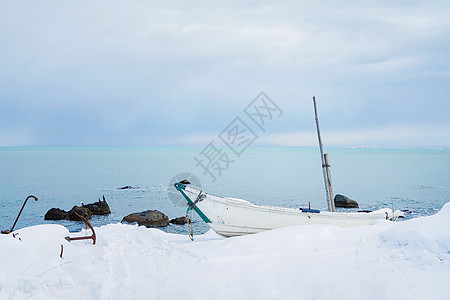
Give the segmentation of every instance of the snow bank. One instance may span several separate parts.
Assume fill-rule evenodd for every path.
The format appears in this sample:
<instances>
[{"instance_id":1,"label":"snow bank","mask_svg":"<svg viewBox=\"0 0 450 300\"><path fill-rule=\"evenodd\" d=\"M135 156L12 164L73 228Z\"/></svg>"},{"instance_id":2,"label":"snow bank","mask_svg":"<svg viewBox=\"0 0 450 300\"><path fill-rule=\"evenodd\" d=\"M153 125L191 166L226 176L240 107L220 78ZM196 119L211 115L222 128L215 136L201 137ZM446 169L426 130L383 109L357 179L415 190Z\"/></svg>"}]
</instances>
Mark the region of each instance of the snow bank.
<instances>
[{"instance_id":1,"label":"snow bank","mask_svg":"<svg viewBox=\"0 0 450 300\"><path fill-rule=\"evenodd\" d=\"M436 215L397 223L381 222L376 225L348 228L323 225L289 227L253 235L225 239L210 231L191 242L187 236L165 233L160 230L121 224L112 224L96 228L98 240L96 245L92 245L92 241L79 241L67 242L64 237L72 234L60 225L39 225L18 230L15 235L0 235L0 299L37 299L60 298L83 299L172 299L176 297L191 299L246 299L250 298L281 299L450 299L450 202ZM60 259L61 244L64 250ZM81 231L78 235L91 234Z\"/></svg>"}]
</instances>

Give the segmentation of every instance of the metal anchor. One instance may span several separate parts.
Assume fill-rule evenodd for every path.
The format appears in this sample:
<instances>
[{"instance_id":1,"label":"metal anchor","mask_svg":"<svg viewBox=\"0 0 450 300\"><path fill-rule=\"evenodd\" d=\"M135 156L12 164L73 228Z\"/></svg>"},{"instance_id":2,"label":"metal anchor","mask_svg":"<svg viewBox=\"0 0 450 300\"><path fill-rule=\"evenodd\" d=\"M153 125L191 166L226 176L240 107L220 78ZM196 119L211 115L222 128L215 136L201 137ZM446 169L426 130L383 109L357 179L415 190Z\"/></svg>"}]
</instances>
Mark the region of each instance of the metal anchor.
<instances>
[{"instance_id":1,"label":"metal anchor","mask_svg":"<svg viewBox=\"0 0 450 300\"><path fill-rule=\"evenodd\" d=\"M96 241L96 235L94 230L90 222L85 218L79 214L75 212L75 214L76 214L82 219L86 226L86 230L89 226L90 230L91 228L92 234L91 236L79 237L75 237L71 238L70 236L65 237L66 240L70 242L70 241L79 240L92 239L93 241L93 245L95 245ZM62 249L61 251L61 257L62 255Z\"/></svg>"}]
</instances>

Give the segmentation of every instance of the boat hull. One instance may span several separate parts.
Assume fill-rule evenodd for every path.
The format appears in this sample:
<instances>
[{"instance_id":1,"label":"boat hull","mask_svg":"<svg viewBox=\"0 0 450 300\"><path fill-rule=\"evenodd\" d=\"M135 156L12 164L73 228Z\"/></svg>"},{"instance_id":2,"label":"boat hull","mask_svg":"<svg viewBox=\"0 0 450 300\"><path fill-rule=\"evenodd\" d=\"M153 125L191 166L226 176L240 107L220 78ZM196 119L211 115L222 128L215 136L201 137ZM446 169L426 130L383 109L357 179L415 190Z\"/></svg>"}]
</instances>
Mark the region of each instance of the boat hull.
<instances>
[{"instance_id":1,"label":"boat hull","mask_svg":"<svg viewBox=\"0 0 450 300\"><path fill-rule=\"evenodd\" d=\"M327 224L345 227L354 226L371 225L383 220L392 218L392 210L388 209L383 209L368 213L363 213L353 212L348 213L332 212L317 212L306 210L261 205L257 205L244 200L226 197L221 197L202 192L202 191L178 183L174 186L184 197L188 203L213 230L219 234L228 237L256 233L268 230L285 227L298 225Z\"/></svg>"}]
</instances>

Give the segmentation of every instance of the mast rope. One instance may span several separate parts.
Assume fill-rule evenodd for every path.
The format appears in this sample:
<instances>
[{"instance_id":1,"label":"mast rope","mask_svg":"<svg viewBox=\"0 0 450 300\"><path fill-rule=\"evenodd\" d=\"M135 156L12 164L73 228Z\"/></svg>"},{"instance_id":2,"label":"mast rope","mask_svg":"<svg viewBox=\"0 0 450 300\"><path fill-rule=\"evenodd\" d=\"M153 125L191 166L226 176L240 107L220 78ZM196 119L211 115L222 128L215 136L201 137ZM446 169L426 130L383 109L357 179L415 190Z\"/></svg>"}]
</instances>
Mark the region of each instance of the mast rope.
<instances>
[{"instance_id":1,"label":"mast rope","mask_svg":"<svg viewBox=\"0 0 450 300\"><path fill-rule=\"evenodd\" d=\"M188 227L190 240L193 241L194 239L194 233L192 219L192 213L195 209L195 207L197 203L202 201L206 198L206 194L202 194L202 191L200 191L200 192L196 199L192 204L188 203L187 205L188 207L186 213L186 217L188 221Z\"/></svg>"},{"instance_id":2,"label":"mast rope","mask_svg":"<svg viewBox=\"0 0 450 300\"><path fill-rule=\"evenodd\" d=\"M194 233L192 221L192 211L193 211L190 206L187 209L186 213L186 217L188 222L188 227L189 237L192 242L194 239Z\"/></svg>"}]
</instances>

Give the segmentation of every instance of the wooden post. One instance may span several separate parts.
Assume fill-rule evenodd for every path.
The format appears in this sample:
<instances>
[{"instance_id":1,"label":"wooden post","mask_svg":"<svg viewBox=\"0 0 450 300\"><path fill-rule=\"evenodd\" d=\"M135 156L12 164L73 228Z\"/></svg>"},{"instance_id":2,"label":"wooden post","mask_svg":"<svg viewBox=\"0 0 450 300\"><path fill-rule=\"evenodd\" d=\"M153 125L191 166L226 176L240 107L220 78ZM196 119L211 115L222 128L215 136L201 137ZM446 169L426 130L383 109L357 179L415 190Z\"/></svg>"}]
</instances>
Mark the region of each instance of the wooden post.
<instances>
[{"instance_id":1,"label":"wooden post","mask_svg":"<svg viewBox=\"0 0 450 300\"><path fill-rule=\"evenodd\" d=\"M334 212L335 211L335 207L334 198L332 187L331 172L330 168L329 155L328 153L325 153L324 156L325 167L323 169L325 170L326 176L326 189L328 202L331 209L330 211Z\"/></svg>"},{"instance_id":2,"label":"wooden post","mask_svg":"<svg viewBox=\"0 0 450 300\"><path fill-rule=\"evenodd\" d=\"M320 132L317 108L315 97L313 97L313 101L315 114L315 118L318 137L319 145L321 156L322 165L324 180L325 187L327 199L328 209L329 211L333 212L335 211L335 207L332 188L331 175L329 160L329 154L324 154L323 150L323 146Z\"/></svg>"}]
</instances>

